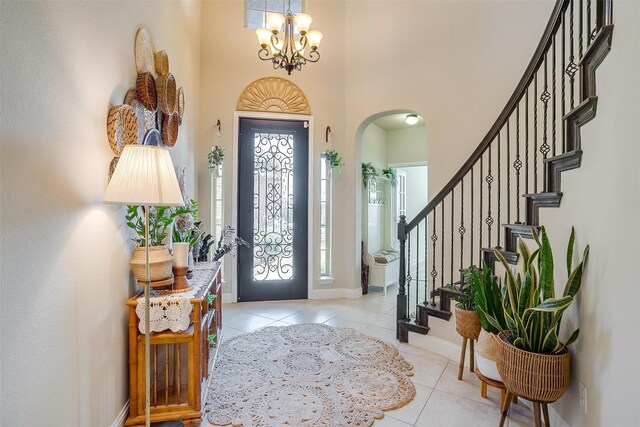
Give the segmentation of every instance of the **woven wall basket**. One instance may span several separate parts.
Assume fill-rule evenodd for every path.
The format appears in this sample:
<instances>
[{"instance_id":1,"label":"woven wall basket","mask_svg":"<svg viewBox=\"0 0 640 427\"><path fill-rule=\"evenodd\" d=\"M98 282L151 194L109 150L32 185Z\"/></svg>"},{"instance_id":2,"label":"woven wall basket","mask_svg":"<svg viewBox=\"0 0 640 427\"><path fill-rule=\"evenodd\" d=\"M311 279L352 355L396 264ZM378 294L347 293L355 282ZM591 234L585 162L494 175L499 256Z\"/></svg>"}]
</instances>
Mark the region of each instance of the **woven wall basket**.
<instances>
[{"instance_id":1,"label":"woven wall basket","mask_svg":"<svg viewBox=\"0 0 640 427\"><path fill-rule=\"evenodd\" d=\"M481 325L477 314L475 310L465 310L456 305L455 308L456 330L462 337L470 339L477 339L480 333Z\"/></svg>"},{"instance_id":2,"label":"woven wall basket","mask_svg":"<svg viewBox=\"0 0 640 427\"><path fill-rule=\"evenodd\" d=\"M157 109L158 103L156 89L156 84L153 75L150 73L141 73L137 75L136 86L136 92L138 100L149 110L154 111Z\"/></svg>"},{"instance_id":3,"label":"woven wall basket","mask_svg":"<svg viewBox=\"0 0 640 427\"><path fill-rule=\"evenodd\" d=\"M179 128L179 118L177 114L168 114L162 113L162 122L161 129L162 141L165 146L171 147L175 146L177 140Z\"/></svg>"},{"instance_id":4,"label":"woven wall basket","mask_svg":"<svg viewBox=\"0 0 640 427\"><path fill-rule=\"evenodd\" d=\"M557 355L551 355L528 352L517 348L508 341L508 333L502 332L499 336L500 351L497 362L497 368L508 390L525 399L537 402L548 403L554 402L560 398L569 387L570 379L570 353L565 349L564 353Z\"/></svg>"},{"instance_id":5,"label":"woven wall basket","mask_svg":"<svg viewBox=\"0 0 640 427\"><path fill-rule=\"evenodd\" d=\"M138 100L136 92L136 88L130 88L126 93L124 98L123 103L131 106L133 102Z\"/></svg>"},{"instance_id":6,"label":"woven wall basket","mask_svg":"<svg viewBox=\"0 0 640 427\"><path fill-rule=\"evenodd\" d=\"M108 178L110 180L114 172L116 167L119 160L119 156L115 156L110 163L109 167Z\"/></svg>"},{"instance_id":7,"label":"woven wall basket","mask_svg":"<svg viewBox=\"0 0 640 427\"><path fill-rule=\"evenodd\" d=\"M133 144L137 143L138 125L137 119L133 110L129 105L120 105L112 107L108 114L107 129L107 135L112 151L118 156L121 152L124 146L128 144Z\"/></svg>"},{"instance_id":8,"label":"woven wall basket","mask_svg":"<svg viewBox=\"0 0 640 427\"><path fill-rule=\"evenodd\" d=\"M163 113L172 114L176 112L178 99L176 81L172 74L168 74L164 76L159 76L156 80L156 87L158 99L158 107Z\"/></svg>"},{"instance_id":9,"label":"woven wall basket","mask_svg":"<svg viewBox=\"0 0 640 427\"><path fill-rule=\"evenodd\" d=\"M151 281L161 281L173 277L172 268L173 259L165 246L153 246L149 248L150 271ZM131 270L138 281L146 281L146 259L144 247L137 247L134 251L130 264Z\"/></svg>"},{"instance_id":10,"label":"woven wall basket","mask_svg":"<svg viewBox=\"0 0 640 427\"><path fill-rule=\"evenodd\" d=\"M169 74L169 61L168 56L165 51L160 51L155 53L155 70L158 75L165 75Z\"/></svg>"},{"instance_id":11,"label":"woven wall basket","mask_svg":"<svg viewBox=\"0 0 640 427\"><path fill-rule=\"evenodd\" d=\"M141 28L136 32L135 45L135 60L136 68L138 73L153 73L155 70L155 64L152 45L150 36L146 29Z\"/></svg>"},{"instance_id":12,"label":"woven wall basket","mask_svg":"<svg viewBox=\"0 0 640 427\"><path fill-rule=\"evenodd\" d=\"M178 114L180 118L183 118L185 106L184 93L183 87L178 88Z\"/></svg>"}]
</instances>

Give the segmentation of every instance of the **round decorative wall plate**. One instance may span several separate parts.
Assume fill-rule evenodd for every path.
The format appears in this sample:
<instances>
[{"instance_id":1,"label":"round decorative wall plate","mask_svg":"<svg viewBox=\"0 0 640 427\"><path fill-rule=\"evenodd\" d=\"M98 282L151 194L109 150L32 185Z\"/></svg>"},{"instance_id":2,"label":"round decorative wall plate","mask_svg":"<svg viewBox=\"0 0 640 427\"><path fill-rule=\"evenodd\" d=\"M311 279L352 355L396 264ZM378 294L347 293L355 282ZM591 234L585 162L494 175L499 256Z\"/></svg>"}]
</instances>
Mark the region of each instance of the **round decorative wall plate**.
<instances>
[{"instance_id":1,"label":"round decorative wall plate","mask_svg":"<svg viewBox=\"0 0 640 427\"><path fill-rule=\"evenodd\" d=\"M152 45L151 44L151 38L146 29L140 28L136 34L135 45L135 58L136 68L138 73L146 73L144 72L153 73L155 70L155 64Z\"/></svg>"},{"instance_id":2,"label":"round decorative wall plate","mask_svg":"<svg viewBox=\"0 0 640 427\"><path fill-rule=\"evenodd\" d=\"M178 89L178 114L180 118L183 118L185 105L184 94L183 86Z\"/></svg>"},{"instance_id":3,"label":"round decorative wall plate","mask_svg":"<svg viewBox=\"0 0 640 427\"><path fill-rule=\"evenodd\" d=\"M157 109L158 101L156 90L156 84L153 75L150 73L141 73L137 75L136 85L136 89L137 97L147 109L154 111Z\"/></svg>"},{"instance_id":4,"label":"round decorative wall plate","mask_svg":"<svg viewBox=\"0 0 640 427\"><path fill-rule=\"evenodd\" d=\"M156 87L158 99L158 107L163 113L172 114L176 112L177 108L177 87L175 78L171 73L164 76L159 76L156 80Z\"/></svg>"},{"instance_id":5,"label":"round decorative wall plate","mask_svg":"<svg viewBox=\"0 0 640 427\"><path fill-rule=\"evenodd\" d=\"M179 125L179 118L177 114L168 114L162 113L162 121L161 130L162 140L165 146L172 147L176 144L178 135Z\"/></svg>"},{"instance_id":6,"label":"round decorative wall plate","mask_svg":"<svg viewBox=\"0 0 640 427\"><path fill-rule=\"evenodd\" d=\"M125 145L137 143L138 129L138 122L135 114L131 106L127 105L120 105L112 107L108 114L107 133L109 143L114 154L119 155Z\"/></svg>"},{"instance_id":7,"label":"round decorative wall plate","mask_svg":"<svg viewBox=\"0 0 640 427\"><path fill-rule=\"evenodd\" d=\"M163 146L162 138L160 132L156 129L152 129L146 133L143 143L143 145L152 146Z\"/></svg>"},{"instance_id":8,"label":"round decorative wall plate","mask_svg":"<svg viewBox=\"0 0 640 427\"><path fill-rule=\"evenodd\" d=\"M167 75L169 72L169 61L168 56L164 50L155 53L155 70L158 75Z\"/></svg>"}]
</instances>

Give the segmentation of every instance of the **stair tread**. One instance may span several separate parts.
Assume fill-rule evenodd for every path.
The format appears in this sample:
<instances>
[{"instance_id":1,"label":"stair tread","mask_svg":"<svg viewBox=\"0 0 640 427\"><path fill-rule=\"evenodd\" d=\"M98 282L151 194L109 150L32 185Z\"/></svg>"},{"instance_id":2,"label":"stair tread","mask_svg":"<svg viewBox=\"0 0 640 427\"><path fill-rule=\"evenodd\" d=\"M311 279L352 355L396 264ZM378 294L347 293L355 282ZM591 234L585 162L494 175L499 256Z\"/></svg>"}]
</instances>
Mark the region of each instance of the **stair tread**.
<instances>
[{"instance_id":1,"label":"stair tread","mask_svg":"<svg viewBox=\"0 0 640 427\"><path fill-rule=\"evenodd\" d=\"M602 43L606 43L607 39L611 38L613 30L614 25L606 25L601 27L593 40L584 53L578 65L581 66L584 61L590 60L590 56L591 56L598 50L602 48Z\"/></svg>"},{"instance_id":2,"label":"stair tread","mask_svg":"<svg viewBox=\"0 0 640 427\"><path fill-rule=\"evenodd\" d=\"M423 335L427 335L430 329L429 327L416 324L414 322L405 320L398 320L398 324L412 332L417 333Z\"/></svg>"},{"instance_id":3,"label":"stair tread","mask_svg":"<svg viewBox=\"0 0 640 427\"><path fill-rule=\"evenodd\" d=\"M563 193L561 192L541 192L539 193L535 193L523 194L523 197L535 199L552 198L561 197Z\"/></svg>"},{"instance_id":4,"label":"stair tread","mask_svg":"<svg viewBox=\"0 0 640 427\"><path fill-rule=\"evenodd\" d=\"M588 107L592 107L594 103L597 104L598 96L589 96L581 102L568 112L567 112L563 118L565 120L585 110L588 110Z\"/></svg>"},{"instance_id":5,"label":"stair tread","mask_svg":"<svg viewBox=\"0 0 640 427\"><path fill-rule=\"evenodd\" d=\"M578 156L581 156L583 152L582 150L572 150L543 160L544 163L556 162L562 160Z\"/></svg>"}]
</instances>

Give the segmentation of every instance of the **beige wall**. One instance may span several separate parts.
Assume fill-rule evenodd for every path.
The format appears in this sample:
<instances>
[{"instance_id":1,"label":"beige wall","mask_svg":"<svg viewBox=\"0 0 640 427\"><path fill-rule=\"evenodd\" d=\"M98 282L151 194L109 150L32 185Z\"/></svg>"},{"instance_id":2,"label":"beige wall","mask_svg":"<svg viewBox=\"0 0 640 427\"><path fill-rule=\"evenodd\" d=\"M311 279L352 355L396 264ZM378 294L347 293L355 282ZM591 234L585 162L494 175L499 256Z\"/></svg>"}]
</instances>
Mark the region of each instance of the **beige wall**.
<instances>
[{"instance_id":1,"label":"beige wall","mask_svg":"<svg viewBox=\"0 0 640 427\"><path fill-rule=\"evenodd\" d=\"M130 277L128 262L132 248L129 231L124 224L124 209L100 203L107 184L107 168L113 155L106 139L106 120L109 107L122 102L125 91L135 83L134 38L138 26L147 27L157 47L169 53L171 70L185 90L186 111L177 146L171 151L175 164L187 167L187 189L194 194L193 169L199 87L200 4L194 1L16 2L0 2L0 57L1 219L1 340L2 344L0 425L7 426L110 426L128 399L127 366L127 312L123 302L137 290Z\"/></svg>"},{"instance_id":2,"label":"beige wall","mask_svg":"<svg viewBox=\"0 0 640 427\"><path fill-rule=\"evenodd\" d=\"M393 130L387 132L387 162L390 164L410 164L427 162L428 156L427 132L425 126L416 126Z\"/></svg>"},{"instance_id":3,"label":"beige wall","mask_svg":"<svg viewBox=\"0 0 640 427\"><path fill-rule=\"evenodd\" d=\"M637 283L638 243L640 239L640 170L637 165L640 158L640 103L640 56L639 41L640 2L615 1L615 25L612 49L597 72L598 111L594 120L582 128L583 158L581 168L562 174L563 198L559 209L541 210L541 223L547 226L556 256L556 287L564 286L567 274L562 262L571 226L576 226L577 246L581 252L587 243L591 246L587 270L577 302L564 317L564 332L580 327L580 338L572 347L573 365L572 369L573 381L567 394L554 406L570 426L606 426L627 427L639 425L640 416L640 367L637 362L640 351L640 311L638 307L640 288ZM584 415L579 406L578 380L587 387L588 413Z\"/></svg>"}]
</instances>

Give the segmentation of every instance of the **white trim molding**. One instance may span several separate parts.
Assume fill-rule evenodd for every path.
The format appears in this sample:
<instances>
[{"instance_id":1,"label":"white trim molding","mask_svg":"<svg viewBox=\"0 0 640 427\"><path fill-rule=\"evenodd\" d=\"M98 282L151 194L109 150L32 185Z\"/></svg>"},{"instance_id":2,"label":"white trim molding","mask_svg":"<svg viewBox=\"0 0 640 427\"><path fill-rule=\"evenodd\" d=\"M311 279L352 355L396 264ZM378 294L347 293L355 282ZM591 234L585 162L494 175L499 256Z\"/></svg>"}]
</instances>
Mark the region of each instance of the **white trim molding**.
<instances>
[{"instance_id":1,"label":"white trim molding","mask_svg":"<svg viewBox=\"0 0 640 427\"><path fill-rule=\"evenodd\" d=\"M335 288L333 289L312 289L309 295L309 299L333 299L344 298L353 299L358 298L362 296L362 288Z\"/></svg>"}]
</instances>

